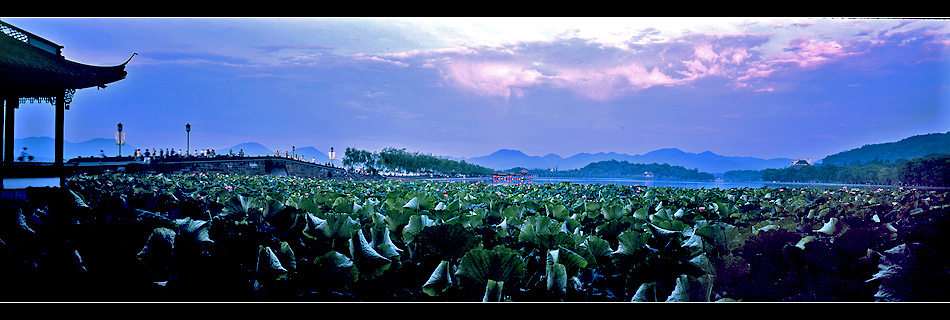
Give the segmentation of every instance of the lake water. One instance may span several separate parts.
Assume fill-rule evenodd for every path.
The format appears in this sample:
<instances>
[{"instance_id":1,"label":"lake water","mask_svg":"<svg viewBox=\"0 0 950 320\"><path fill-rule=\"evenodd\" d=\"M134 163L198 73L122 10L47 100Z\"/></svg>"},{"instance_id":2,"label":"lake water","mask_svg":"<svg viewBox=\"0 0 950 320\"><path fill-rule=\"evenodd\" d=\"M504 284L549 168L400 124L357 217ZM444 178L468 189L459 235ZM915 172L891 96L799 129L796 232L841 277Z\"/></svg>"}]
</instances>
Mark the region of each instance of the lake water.
<instances>
[{"instance_id":1,"label":"lake water","mask_svg":"<svg viewBox=\"0 0 950 320\"><path fill-rule=\"evenodd\" d=\"M605 184L628 185L654 187L671 187L697 189L703 188L708 189L719 188L719 189L742 188L760 188L764 187L775 188L788 187L801 188L806 187L828 189L837 189L845 187L852 188L897 188L901 186L877 185L849 184L816 183L774 182L745 182L723 181L672 181L637 179L611 178L566 178L536 177L531 180L531 183L548 183L569 182L583 184ZM494 184L515 184L518 182L498 182ZM934 189L932 188L922 188L925 189Z\"/></svg>"},{"instance_id":2,"label":"lake water","mask_svg":"<svg viewBox=\"0 0 950 320\"><path fill-rule=\"evenodd\" d=\"M656 180L634 179L610 178L547 178L539 177L531 180L535 183L548 183L569 182L583 184L605 184L628 185L654 187L672 187L698 189L703 188L709 189L716 188L722 189L737 188L760 188L768 185L761 182L737 182L715 181L670 181Z\"/></svg>"}]
</instances>

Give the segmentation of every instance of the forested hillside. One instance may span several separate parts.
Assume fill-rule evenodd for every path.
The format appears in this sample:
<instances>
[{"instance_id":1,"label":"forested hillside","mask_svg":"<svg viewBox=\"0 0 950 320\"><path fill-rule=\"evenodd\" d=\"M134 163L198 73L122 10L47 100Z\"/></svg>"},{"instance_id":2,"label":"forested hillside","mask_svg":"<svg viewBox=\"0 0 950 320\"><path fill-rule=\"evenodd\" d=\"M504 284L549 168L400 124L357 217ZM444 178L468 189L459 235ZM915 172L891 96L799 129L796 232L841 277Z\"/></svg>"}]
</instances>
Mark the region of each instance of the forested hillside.
<instances>
[{"instance_id":1,"label":"forested hillside","mask_svg":"<svg viewBox=\"0 0 950 320\"><path fill-rule=\"evenodd\" d=\"M919 186L946 187L950 186L950 154L916 158L911 160L887 161L873 161L860 165L850 165L840 166L832 164L824 164L813 166L794 166L782 169L767 169L761 171L762 179L766 181L801 182L844 183Z\"/></svg>"},{"instance_id":2,"label":"forested hillside","mask_svg":"<svg viewBox=\"0 0 950 320\"><path fill-rule=\"evenodd\" d=\"M476 176L491 175L494 170L462 161L451 160L417 152L410 152L405 149L386 148L379 152L372 152L348 147L345 151L343 165L349 167L353 167L371 172L383 171L409 173L421 173L441 175L459 175Z\"/></svg>"},{"instance_id":3,"label":"forested hillside","mask_svg":"<svg viewBox=\"0 0 950 320\"><path fill-rule=\"evenodd\" d=\"M859 148L854 149L827 156L820 162L823 164L832 164L840 166L845 165L858 165L876 161L884 162L889 161L893 162L902 159L908 160L918 158L934 155L939 155L950 154L950 132L946 133L936 133L914 136L895 142L865 145Z\"/></svg>"}]
</instances>

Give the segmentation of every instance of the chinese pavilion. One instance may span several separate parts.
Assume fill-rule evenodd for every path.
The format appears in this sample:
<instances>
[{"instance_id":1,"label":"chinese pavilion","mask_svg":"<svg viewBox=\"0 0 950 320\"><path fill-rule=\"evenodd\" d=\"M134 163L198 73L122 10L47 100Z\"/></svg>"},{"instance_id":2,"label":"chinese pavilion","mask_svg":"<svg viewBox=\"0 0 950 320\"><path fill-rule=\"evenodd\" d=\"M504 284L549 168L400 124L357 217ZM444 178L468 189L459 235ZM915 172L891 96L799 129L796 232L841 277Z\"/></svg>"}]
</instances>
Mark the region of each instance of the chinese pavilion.
<instances>
[{"instance_id":1,"label":"chinese pavilion","mask_svg":"<svg viewBox=\"0 0 950 320\"><path fill-rule=\"evenodd\" d=\"M124 79L127 74L124 67L131 59L119 65L100 67L74 62L64 58L61 51L63 47L6 23L0 20L0 82L0 102L5 106L3 126L3 178L14 177L59 177L61 186L65 178L63 145L64 141L64 117L74 94L77 89L96 87L105 88L107 84ZM24 102L44 102L52 104L55 108L55 158L53 163L39 164L15 162L14 151L14 111Z\"/></svg>"}]
</instances>

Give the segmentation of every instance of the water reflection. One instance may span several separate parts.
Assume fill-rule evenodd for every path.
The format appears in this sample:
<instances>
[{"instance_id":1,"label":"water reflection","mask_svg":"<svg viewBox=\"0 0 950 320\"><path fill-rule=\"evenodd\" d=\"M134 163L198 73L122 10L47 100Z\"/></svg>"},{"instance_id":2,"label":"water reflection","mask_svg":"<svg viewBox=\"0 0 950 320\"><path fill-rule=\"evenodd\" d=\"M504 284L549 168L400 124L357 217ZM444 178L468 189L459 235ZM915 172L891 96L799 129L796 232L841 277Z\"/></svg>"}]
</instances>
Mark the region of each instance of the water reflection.
<instances>
[{"instance_id":1,"label":"water reflection","mask_svg":"<svg viewBox=\"0 0 950 320\"><path fill-rule=\"evenodd\" d=\"M853 188L881 188L885 189L892 188L899 188L902 186L890 185L843 184L827 183L807 183L785 182L745 182L723 181L670 181L643 179L601 178L563 178L535 177L528 183L551 183L568 182L582 184L599 184L604 185L608 184L642 186L651 187L671 187L695 189L710 189L717 188L721 189L740 188L760 188L764 187L775 188L788 187L801 188L805 187L827 189L836 189L844 187ZM515 184L523 182L496 182L492 184ZM947 189L943 188L916 187L920 189Z\"/></svg>"}]
</instances>

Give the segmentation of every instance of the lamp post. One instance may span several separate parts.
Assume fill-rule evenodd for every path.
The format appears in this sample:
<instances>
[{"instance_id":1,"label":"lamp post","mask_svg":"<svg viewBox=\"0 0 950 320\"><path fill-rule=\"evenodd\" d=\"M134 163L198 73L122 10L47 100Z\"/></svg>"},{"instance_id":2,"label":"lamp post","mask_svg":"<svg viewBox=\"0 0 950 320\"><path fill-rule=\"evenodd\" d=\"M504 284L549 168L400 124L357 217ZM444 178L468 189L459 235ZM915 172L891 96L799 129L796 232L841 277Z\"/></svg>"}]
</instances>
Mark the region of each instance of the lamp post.
<instances>
[{"instance_id":1,"label":"lamp post","mask_svg":"<svg viewBox=\"0 0 950 320\"><path fill-rule=\"evenodd\" d=\"M121 157L121 147L125 142L125 134L123 131L123 125L119 122L117 126L116 139L116 143L118 147L118 157Z\"/></svg>"},{"instance_id":2,"label":"lamp post","mask_svg":"<svg viewBox=\"0 0 950 320\"><path fill-rule=\"evenodd\" d=\"M188 125L187 123L185 127L186 129L186 134L187 138L186 147L186 154L190 155L190 133L191 129L190 122Z\"/></svg>"},{"instance_id":3,"label":"lamp post","mask_svg":"<svg viewBox=\"0 0 950 320\"><path fill-rule=\"evenodd\" d=\"M334 149L332 146L329 153L328 153L330 161L330 165L332 168L333 164L333 161L335 157L335 154Z\"/></svg>"}]
</instances>

